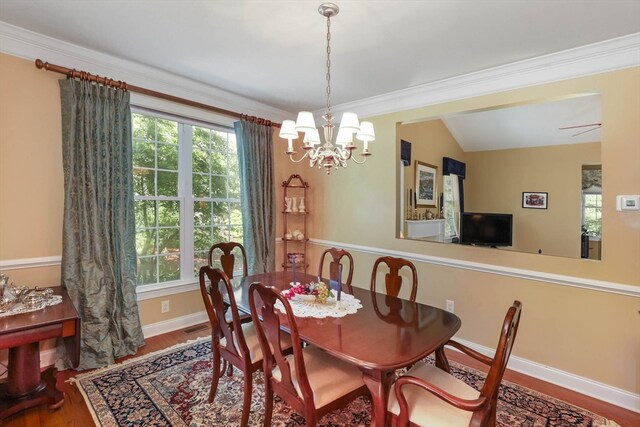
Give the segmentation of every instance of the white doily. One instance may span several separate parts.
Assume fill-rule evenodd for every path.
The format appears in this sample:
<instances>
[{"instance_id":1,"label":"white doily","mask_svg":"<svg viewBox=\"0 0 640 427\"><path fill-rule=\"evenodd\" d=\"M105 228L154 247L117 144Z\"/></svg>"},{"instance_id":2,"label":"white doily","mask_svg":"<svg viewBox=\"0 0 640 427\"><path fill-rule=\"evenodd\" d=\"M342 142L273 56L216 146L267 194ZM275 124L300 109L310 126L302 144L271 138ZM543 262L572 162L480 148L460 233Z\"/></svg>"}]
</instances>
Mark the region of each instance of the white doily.
<instances>
[{"instance_id":1,"label":"white doily","mask_svg":"<svg viewBox=\"0 0 640 427\"><path fill-rule=\"evenodd\" d=\"M358 309L362 308L361 302L351 294L341 293L341 300L339 304L335 300L331 300L324 304L313 301L303 301L295 297L288 301L293 311L294 316L299 317L312 317L317 318L336 317L343 317L347 315L356 313ZM276 301L275 308L284 313L285 311L284 307L280 301Z\"/></svg>"},{"instance_id":2,"label":"white doily","mask_svg":"<svg viewBox=\"0 0 640 427\"><path fill-rule=\"evenodd\" d=\"M0 312L0 318L8 316L13 315L35 311L39 310L45 307L50 306L56 305L62 302L62 296L58 295L53 295L46 299L44 307L37 308L29 308L21 302L17 303L9 310L5 312Z\"/></svg>"}]
</instances>

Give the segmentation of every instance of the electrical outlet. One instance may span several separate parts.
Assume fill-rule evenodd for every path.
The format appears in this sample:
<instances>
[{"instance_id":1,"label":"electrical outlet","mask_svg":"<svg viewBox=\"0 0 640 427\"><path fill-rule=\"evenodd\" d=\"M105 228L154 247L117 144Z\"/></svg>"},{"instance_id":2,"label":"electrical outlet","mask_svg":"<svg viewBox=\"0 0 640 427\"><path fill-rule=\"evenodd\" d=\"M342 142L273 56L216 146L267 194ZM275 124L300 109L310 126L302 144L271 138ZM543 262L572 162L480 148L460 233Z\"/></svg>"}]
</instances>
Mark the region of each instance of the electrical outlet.
<instances>
[{"instance_id":1,"label":"electrical outlet","mask_svg":"<svg viewBox=\"0 0 640 427\"><path fill-rule=\"evenodd\" d=\"M452 300L446 300L446 310L449 312L454 313L454 301Z\"/></svg>"},{"instance_id":2,"label":"electrical outlet","mask_svg":"<svg viewBox=\"0 0 640 427\"><path fill-rule=\"evenodd\" d=\"M161 311L162 313L166 313L170 311L170 302L169 300L165 300L161 302Z\"/></svg>"}]
</instances>

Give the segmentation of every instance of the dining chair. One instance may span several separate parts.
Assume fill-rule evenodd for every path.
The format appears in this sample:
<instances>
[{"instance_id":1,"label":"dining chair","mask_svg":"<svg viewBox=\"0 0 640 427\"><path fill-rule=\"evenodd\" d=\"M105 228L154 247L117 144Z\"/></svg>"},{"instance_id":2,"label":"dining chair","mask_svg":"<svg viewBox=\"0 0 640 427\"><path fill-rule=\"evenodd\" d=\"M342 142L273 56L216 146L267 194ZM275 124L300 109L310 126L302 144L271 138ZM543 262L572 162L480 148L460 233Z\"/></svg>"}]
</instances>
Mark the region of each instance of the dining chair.
<instances>
[{"instance_id":1,"label":"dining chair","mask_svg":"<svg viewBox=\"0 0 640 427\"><path fill-rule=\"evenodd\" d=\"M318 276L323 277L324 262L326 255L331 255L331 260L329 264L329 279L337 281L338 279L339 268L342 258L347 258L349 265L348 275L346 281L344 284L346 288L346 293L353 294L351 283L353 275L354 263L352 255L347 251L333 247L324 251L321 256L319 265Z\"/></svg>"},{"instance_id":2,"label":"dining chair","mask_svg":"<svg viewBox=\"0 0 640 427\"><path fill-rule=\"evenodd\" d=\"M231 366L235 366L244 373L244 395L241 422L241 426L247 426L252 394L252 374L262 367L262 353L256 331L253 323L241 323L232 287L227 275L220 269L202 266L199 273L200 288L205 306L211 325L212 350L213 356L213 376L208 401L213 403L221 374L220 364L221 358ZM219 283L223 283L229 300L231 319L231 323L217 320L225 318L225 309ZM283 347L290 347L290 340L287 336L283 336ZM208 294L206 280L208 279L210 285Z\"/></svg>"},{"instance_id":3,"label":"dining chair","mask_svg":"<svg viewBox=\"0 0 640 427\"><path fill-rule=\"evenodd\" d=\"M220 257L220 264L227 277L231 279L234 277L235 261L238 251L242 257L242 276L248 276L248 271L247 258L245 250L242 244L235 242L221 242L213 245L211 247L208 254L208 266L213 267L214 265L214 257L219 252L221 252Z\"/></svg>"},{"instance_id":4,"label":"dining chair","mask_svg":"<svg viewBox=\"0 0 640 427\"><path fill-rule=\"evenodd\" d=\"M415 366L404 375L399 377L394 385L394 393L389 394L388 415L395 427L420 426L495 426L496 418L496 410L499 388L517 333L521 311L521 302L515 301L508 310L504 320L497 348L493 358L481 354L461 344L451 340L446 343L490 367L482 388L479 392L448 372L449 367L447 362L444 370L425 363Z\"/></svg>"},{"instance_id":5,"label":"dining chair","mask_svg":"<svg viewBox=\"0 0 640 427\"><path fill-rule=\"evenodd\" d=\"M387 257L381 257L376 260L373 267L371 277L371 284L370 288L372 292L376 292L376 281L379 264L384 264L388 267L389 272L385 274L385 286L387 295L397 297L402 286L402 276L400 276L399 271L405 267L409 268L412 274L412 286L409 300L414 303L416 298L418 280L417 275L417 271L413 263L403 258L399 258L386 256Z\"/></svg>"},{"instance_id":6,"label":"dining chair","mask_svg":"<svg viewBox=\"0 0 640 427\"><path fill-rule=\"evenodd\" d=\"M334 357L312 345L302 348L295 317L287 299L280 294L276 288L265 286L259 283L252 283L249 293L249 302L263 355L263 369L265 376L265 427L271 426L274 392L289 404L295 411L304 416L307 426L315 427L319 419L325 414L345 405L356 397L368 393L360 371L356 366ZM282 348L281 318L276 303L284 310L284 317L291 336L294 354L286 356Z\"/></svg>"},{"instance_id":7,"label":"dining chair","mask_svg":"<svg viewBox=\"0 0 640 427\"><path fill-rule=\"evenodd\" d=\"M242 275L243 277L248 275L248 269L246 252L242 244L235 242L220 242L211 246L208 255L208 266L214 268L214 260L218 261L216 257L219 253L219 263L227 277L230 279L234 278L236 255L240 255L242 259ZM251 315L244 313L240 313L240 323L247 323L251 321ZM230 326L232 325L231 316L228 310L228 303L224 304L227 313L225 319ZM229 374L233 373L230 369Z\"/></svg>"}]
</instances>

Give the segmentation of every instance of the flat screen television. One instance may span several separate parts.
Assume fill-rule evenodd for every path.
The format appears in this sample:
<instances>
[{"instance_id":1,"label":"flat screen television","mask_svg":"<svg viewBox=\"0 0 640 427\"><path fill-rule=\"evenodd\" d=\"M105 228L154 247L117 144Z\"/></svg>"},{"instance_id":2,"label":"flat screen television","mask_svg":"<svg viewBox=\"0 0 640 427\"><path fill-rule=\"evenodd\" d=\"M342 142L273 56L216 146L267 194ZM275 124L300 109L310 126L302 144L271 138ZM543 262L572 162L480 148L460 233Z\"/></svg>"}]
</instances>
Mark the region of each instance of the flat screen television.
<instances>
[{"instance_id":1,"label":"flat screen television","mask_svg":"<svg viewBox=\"0 0 640 427\"><path fill-rule=\"evenodd\" d=\"M489 213L463 212L461 216L461 235L460 242L464 244L495 247L512 245L512 214Z\"/></svg>"}]
</instances>

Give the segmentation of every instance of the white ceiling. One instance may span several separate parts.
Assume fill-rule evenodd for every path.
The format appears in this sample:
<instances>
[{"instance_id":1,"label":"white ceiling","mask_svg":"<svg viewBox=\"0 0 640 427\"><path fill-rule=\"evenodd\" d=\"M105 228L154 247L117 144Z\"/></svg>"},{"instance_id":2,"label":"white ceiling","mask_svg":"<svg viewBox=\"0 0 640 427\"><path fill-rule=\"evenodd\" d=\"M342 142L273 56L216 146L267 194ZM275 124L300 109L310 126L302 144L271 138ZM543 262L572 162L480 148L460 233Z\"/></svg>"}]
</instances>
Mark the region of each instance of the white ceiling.
<instances>
[{"instance_id":1,"label":"white ceiling","mask_svg":"<svg viewBox=\"0 0 640 427\"><path fill-rule=\"evenodd\" d=\"M572 144L601 141L601 127L592 125L601 123L601 102L599 94L527 105L514 106L483 111L464 113L443 117L443 121L464 152ZM580 126L568 129L561 128Z\"/></svg>"},{"instance_id":2,"label":"white ceiling","mask_svg":"<svg viewBox=\"0 0 640 427\"><path fill-rule=\"evenodd\" d=\"M168 71L290 112L321 109L325 101L326 21L316 11L319 1L295 0L136 1L96 0L0 0L0 21L80 46ZM335 0L341 11L332 21L332 100L334 105L362 99L622 36L640 32L640 0L411 0L379 1Z\"/></svg>"}]
</instances>

